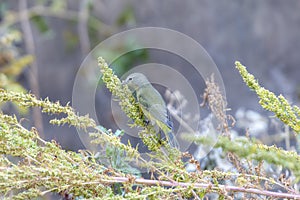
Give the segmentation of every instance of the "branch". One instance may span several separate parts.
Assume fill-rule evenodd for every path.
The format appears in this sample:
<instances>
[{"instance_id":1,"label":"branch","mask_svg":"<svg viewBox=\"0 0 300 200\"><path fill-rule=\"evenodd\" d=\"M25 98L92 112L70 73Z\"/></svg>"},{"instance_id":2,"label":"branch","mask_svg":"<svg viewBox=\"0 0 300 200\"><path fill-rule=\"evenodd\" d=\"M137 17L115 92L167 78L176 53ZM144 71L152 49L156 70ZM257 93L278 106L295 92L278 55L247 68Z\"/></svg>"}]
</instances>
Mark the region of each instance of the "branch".
<instances>
[{"instance_id":1,"label":"branch","mask_svg":"<svg viewBox=\"0 0 300 200\"><path fill-rule=\"evenodd\" d=\"M29 20L29 16L27 8L27 0L21 0L23 1L19 1L19 8L21 21L21 25L24 36L25 47L27 52L32 55L35 55L35 48L32 30L31 29ZM38 67L37 63L34 59L31 65L28 76L30 87L34 95L38 98L40 98L38 79ZM33 117L34 125L37 129L40 134L44 133L43 132L43 122L41 113L39 109L37 108L33 108Z\"/></svg>"},{"instance_id":2,"label":"branch","mask_svg":"<svg viewBox=\"0 0 300 200\"><path fill-rule=\"evenodd\" d=\"M27 11L29 19L35 16L44 16L55 17L67 20L77 20L78 16L78 11L67 10L59 11L55 11L49 8L44 6L39 5L29 8L27 8ZM117 31L116 28L115 28L104 23L95 17L91 16L89 16L92 23L87 24L89 27L94 29L104 35L109 35ZM9 18L5 18L2 24L3 27L8 27L22 21L22 14L20 13L11 11L10 13L10 17ZM21 0L20 3L22 2Z\"/></svg>"},{"instance_id":3,"label":"branch","mask_svg":"<svg viewBox=\"0 0 300 200\"><path fill-rule=\"evenodd\" d=\"M300 199L300 194L294 194L275 192L271 191L261 190L253 188L249 188L233 186L220 185L220 184L216 185L212 184L198 183L188 183L172 181L167 181L151 180L147 179L139 178L132 180L132 178L122 177L110 177L110 179L106 180L101 180L100 182L103 183L124 183L128 182L137 184L141 184L149 186L159 186L172 187L176 187L191 188L189 187L200 189L209 189L213 191L226 190L224 191L231 192L240 192L254 194L277 198L283 198ZM88 182L90 183L85 183L88 184L98 184L99 182Z\"/></svg>"},{"instance_id":4,"label":"branch","mask_svg":"<svg viewBox=\"0 0 300 200\"><path fill-rule=\"evenodd\" d=\"M298 134L300 134L300 108L296 106L291 106L285 97L282 95L277 96L272 92L266 89L261 86L260 85L253 75L248 72L245 66L243 66L240 62L236 61L235 63L236 67L238 70L244 81L250 89L254 90L258 96L260 100L259 101L260 105L266 110L273 112L276 116L279 119L285 124L289 126Z\"/></svg>"},{"instance_id":5,"label":"branch","mask_svg":"<svg viewBox=\"0 0 300 200\"><path fill-rule=\"evenodd\" d=\"M88 6L89 0L84 0L80 2L79 14L78 19L78 27L79 39L82 50L83 56L86 56L89 52L91 48L90 45L90 41L88 31L88 24L89 14L89 10Z\"/></svg>"}]
</instances>

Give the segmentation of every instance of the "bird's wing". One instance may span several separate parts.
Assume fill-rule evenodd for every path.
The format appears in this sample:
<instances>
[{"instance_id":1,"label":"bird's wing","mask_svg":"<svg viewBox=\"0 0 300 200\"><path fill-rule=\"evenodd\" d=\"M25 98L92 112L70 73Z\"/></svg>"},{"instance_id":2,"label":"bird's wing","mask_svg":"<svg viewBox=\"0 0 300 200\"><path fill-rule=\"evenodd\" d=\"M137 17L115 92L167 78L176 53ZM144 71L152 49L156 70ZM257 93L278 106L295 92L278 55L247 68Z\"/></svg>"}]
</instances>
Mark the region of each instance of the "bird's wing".
<instances>
[{"instance_id":1,"label":"bird's wing","mask_svg":"<svg viewBox=\"0 0 300 200\"><path fill-rule=\"evenodd\" d=\"M141 108L146 117L151 121L154 121L164 132L166 131L170 131L172 128L172 123L170 122L166 106L164 101L158 91L156 90L151 86L152 87L143 88L143 92L137 92L137 98Z\"/></svg>"},{"instance_id":2,"label":"bird's wing","mask_svg":"<svg viewBox=\"0 0 300 200\"><path fill-rule=\"evenodd\" d=\"M138 90L137 93L137 99L142 110L145 116L152 122L153 122L162 130L163 134L161 135L162 139L165 138L169 141L170 145L175 148L179 148L179 146L178 141L177 141L175 136L172 131L173 125L171 121L170 122L170 117L168 113L167 108L163 99L157 90L156 90L151 86L152 87L143 88L143 90L142 91Z\"/></svg>"}]
</instances>

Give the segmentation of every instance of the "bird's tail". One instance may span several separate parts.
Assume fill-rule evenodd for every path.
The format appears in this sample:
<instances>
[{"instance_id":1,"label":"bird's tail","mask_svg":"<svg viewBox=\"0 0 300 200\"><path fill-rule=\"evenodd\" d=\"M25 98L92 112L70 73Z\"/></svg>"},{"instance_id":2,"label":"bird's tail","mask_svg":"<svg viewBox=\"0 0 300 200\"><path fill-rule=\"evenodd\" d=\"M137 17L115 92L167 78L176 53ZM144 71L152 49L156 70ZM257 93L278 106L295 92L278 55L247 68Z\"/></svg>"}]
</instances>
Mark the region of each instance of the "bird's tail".
<instances>
[{"instance_id":1,"label":"bird's tail","mask_svg":"<svg viewBox=\"0 0 300 200\"><path fill-rule=\"evenodd\" d=\"M176 138L176 137L172 131L172 130L165 134L166 136L166 138L171 147L178 149L180 148L178 141Z\"/></svg>"},{"instance_id":2,"label":"bird's tail","mask_svg":"<svg viewBox=\"0 0 300 200\"><path fill-rule=\"evenodd\" d=\"M160 126L160 132L159 130L160 138L163 140L167 141L170 146L174 148L179 149L180 147L177 139L176 138L175 134L174 134L172 129L168 127Z\"/></svg>"}]
</instances>

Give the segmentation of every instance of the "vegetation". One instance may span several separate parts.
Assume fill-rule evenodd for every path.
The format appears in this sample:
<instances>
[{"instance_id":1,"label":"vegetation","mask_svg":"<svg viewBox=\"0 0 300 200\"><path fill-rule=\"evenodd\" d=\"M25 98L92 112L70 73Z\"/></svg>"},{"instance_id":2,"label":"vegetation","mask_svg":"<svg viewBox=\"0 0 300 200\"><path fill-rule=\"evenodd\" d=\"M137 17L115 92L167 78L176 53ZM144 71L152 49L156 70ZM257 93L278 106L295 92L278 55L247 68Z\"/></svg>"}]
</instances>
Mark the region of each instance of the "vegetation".
<instances>
[{"instance_id":1,"label":"vegetation","mask_svg":"<svg viewBox=\"0 0 300 200\"><path fill-rule=\"evenodd\" d=\"M158 145L153 127L145 122L136 103L127 88L123 86L118 78L108 66L103 59L99 58L99 68L103 74L102 79L106 86L118 100L122 109L133 121L132 126L142 127L140 134L144 144L153 152L150 161L145 161L135 147L120 142L122 131L113 132L95 124L95 122L87 116L80 116L68 105L62 106L59 102L53 103L47 99L41 100L30 94L23 92L17 92L0 89L0 102L12 102L24 108L38 107L45 113L62 116L61 118L53 118L50 123L58 125L67 124L83 130L93 138L92 143L102 146L113 164L106 166L98 153L85 150L75 152L63 150L57 142L43 140L35 128L26 129L18 117L0 113L0 193L2 198L25 199L43 196L51 192L59 193L66 198L83 199L185 199L193 198L198 199L206 197L217 197L221 199L242 198L265 198L269 199L282 198L300 199L297 189L300 176L300 156L295 152L287 151L275 146L267 146L252 138L242 137L231 138L228 122L229 117L224 114L224 102L219 102L223 99L212 79L207 80L206 100L208 104L223 123L220 130L223 134L218 140L213 149L222 149L223 159L228 161L232 165L231 169L226 171L216 168L212 170L203 170L200 166L200 162L187 152L182 153L165 145L167 151L172 156L166 156ZM298 132L299 124L298 120L299 110L296 106L291 107L282 96L277 97L267 90L261 87L238 61L236 66L249 87L257 92L263 107L275 113L277 117ZM288 178L279 173L268 174L265 169L271 167L282 167L290 170L291 174ZM210 137L192 136L185 135L184 138L200 144L206 144L211 142ZM141 177L139 171L130 165L134 161L136 166L141 166L148 169L151 176L148 180ZM195 166L195 171L186 171L187 163Z\"/></svg>"},{"instance_id":2,"label":"vegetation","mask_svg":"<svg viewBox=\"0 0 300 200\"><path fill-rule=\"evenodd\" d=\"M41 36L49 39L56 33L51 28L49 18L57 18L64 21L62 36L66 51L71 52L79 47L83 57L104 38L135 25L136 21L132 7L126 6L114 22L109 25L99 18L99 11L93 8L100 5L91 0L81 0L74 9L65 0L41 0L30 2L24 0L15 2L6 1L0 2L0 171L0 199L38 199L52 193L59 194L65 199L200 199L204 198L221 199L300 199L300 155L296 151L289 149L285 150L276 145L268 146L255 138L251 138L246 130L244 136L235 136L232 131L236 120L226 113L226 104L218 86L214 81L213 75L206 82L207 87L203 95L203 106L207 105L218 121L218 130L219 136L217 141L210 137L197 134L198 130L194 130L181 118L181 122L190 133L182 134L183 139L194 143L200 148L205 145L214 146L207 158L208 162L196 158L189 152L180 152L157 138L155 127L148 123L127 87L122 85L118 76L129 70L137 60L147 60L147 50L130 51L139 45L130 38L112 49L104 49L94 52L96 56L101 55L111 61L121 52L130 52L125 56L114 61L115 68L110 68L103 58L98 59L99 69L103 75L100 84L104 84L115 97L123 111L130 119L130 126L140 128L139 136L150 151L148 161L143 157L136 146L132 146L130 141L122 143L124 130L113 131L95 123L88 115L81 116L71 106L51 101L47 98L41 99L39 95L38 71L35 43L31 27ZM261 86L240 62L235 62L236 67L248 87L256 93L263 108L271 112L286 125L288 134L294 133L299 150L300 128L300 108L290 104L282 94L278 96ZM101 147L102 152L94 152L84 149L77 152L65 150L55 141L45 141L41 112L54 117L48 122L53 126L68 125L82 130L92 139L91 143ZM180 119L176 112L169 111L175 118ZM9 7L17 4L18 10ZM147 173L142 174L141 169L146 169ZM209 157L214 154L214 158Z\"/></svg>"}]
</instances>

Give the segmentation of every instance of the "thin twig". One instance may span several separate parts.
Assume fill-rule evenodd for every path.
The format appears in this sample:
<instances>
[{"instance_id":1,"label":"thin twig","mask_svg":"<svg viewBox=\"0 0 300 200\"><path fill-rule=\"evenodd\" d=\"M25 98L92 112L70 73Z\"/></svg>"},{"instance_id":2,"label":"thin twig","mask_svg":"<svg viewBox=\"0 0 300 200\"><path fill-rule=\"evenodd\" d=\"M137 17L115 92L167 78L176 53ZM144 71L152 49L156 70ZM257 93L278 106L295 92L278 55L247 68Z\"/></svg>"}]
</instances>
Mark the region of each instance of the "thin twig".
<instances>
[{"instance_id":1,"label":"thin twig","mask_svg":"<svg viewBox=\"0 0 300 200\"><path fill-rule=\"evenodd\" d=\"M174 118L188 131L191 133L195 133L197 131L195 131L189 126L187 122L185 122L182 118L178 116L176 112L175 112L173 107L169 106L168 107L167 106L168 110L172 116Z\"/></svg>"},{"instance_id":2,"label":"thin twig","mask_svg":"<svg viewBox=\"0 0 300 200\"><path fill-rule=\"evenodd\" d=\"M291 150L290 143L290 135L289 126L287 125L285 125L284 128L285 141L285 145L287 150Z\"/></svg>"},{"instance_id":3,"label":"thin twig","mask_svg":"<svg viewBox=\"0 0 300 200\"><path fill-rule=\"evenodd\" d=\"M28 11L27 6L27 0L20 0L19 3L19 9L21 21L21 27L23 32L26 51L31 55L35 55L35 48L33 35L30 24ZM38 69L37 62L34 60L31 65L30 68L28 76L30 87L33 94L39 99L40 97L39 89L38 76ZM37 129L39 133L39 134L43 134L43 122L41 112L38 108L34 108L32 109L33 113L33 117L34 125Z\"/></svg>"},{"instance_id":4,"label":"thin twig","mask_svg":"<svg viewBox=\"0 0 300 200\"><path fill-rule=\"evenodd\" d=\"M80 4L78 18L78 26L79 40L83 56L86 56L89 52L91 48L90 45L90 41L88 31L88 27L89 11L88 6L89 0L84 0L80 2Z\"/></svg>"},{"instance_id":5,"label":"thin twig","mask_svg":"<svg viewBox=\"0 0 300 200\"><path fill-rule=\"evenodd\" d=\"M196 200L200 200L200 198L196 193L194 190L191 190L192 193Z\"/></svg>"}]
</instances>

